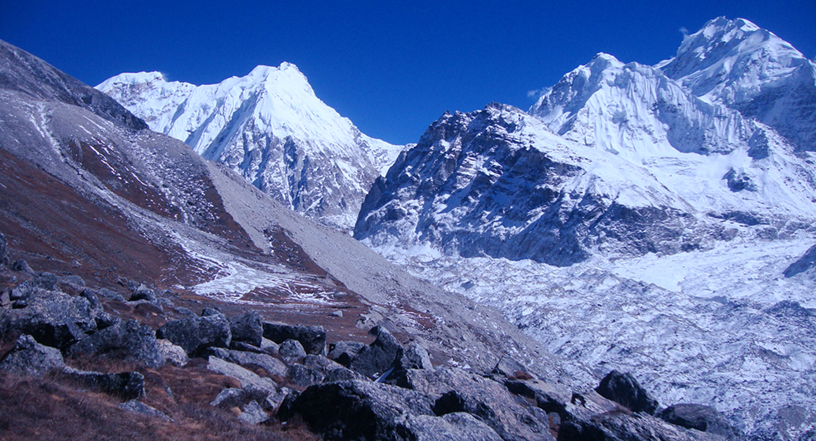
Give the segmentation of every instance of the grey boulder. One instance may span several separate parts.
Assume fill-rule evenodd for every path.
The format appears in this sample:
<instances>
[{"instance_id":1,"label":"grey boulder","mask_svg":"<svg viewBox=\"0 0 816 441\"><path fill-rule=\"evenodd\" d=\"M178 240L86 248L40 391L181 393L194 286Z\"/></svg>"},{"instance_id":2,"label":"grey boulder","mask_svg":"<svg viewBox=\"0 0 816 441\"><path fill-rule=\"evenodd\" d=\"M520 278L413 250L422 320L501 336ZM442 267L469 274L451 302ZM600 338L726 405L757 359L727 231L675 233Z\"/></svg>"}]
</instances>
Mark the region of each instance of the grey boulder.
<instances>
[{"instance_id":1,"label":"grey boulder","mask_svg":"<svg viewBox=\"0 0 816 441\"><path fill-rule=\"evenodd\" d=\"M0 370L17 375L24 376L42 377L47 372L54 369L61 369L64 365L63 357L58 349L45 346L36 342L36 341L31 335L21 335L17 340L12 350L0 363Z\"/></svg>"}]
</instances>

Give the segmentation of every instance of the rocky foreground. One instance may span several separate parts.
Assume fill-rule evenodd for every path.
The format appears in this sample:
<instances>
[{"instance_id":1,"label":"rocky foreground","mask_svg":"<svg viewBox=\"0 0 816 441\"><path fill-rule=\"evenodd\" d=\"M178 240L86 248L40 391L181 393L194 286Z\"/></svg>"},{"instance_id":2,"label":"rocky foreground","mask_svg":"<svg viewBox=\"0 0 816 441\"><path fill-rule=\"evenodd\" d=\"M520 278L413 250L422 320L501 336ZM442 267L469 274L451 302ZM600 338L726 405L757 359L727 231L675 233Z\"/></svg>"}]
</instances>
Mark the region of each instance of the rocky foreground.
<instances>
[{"instance_id":1,"label":"rocky foreground","mask_svg":"<svg viewBox=\"0 0 816 441\"><path fill-rule=\"evenodd\" d=\"M740 439L740 435L713 408L685 403L662 409L631 375L612 371L595 390L577 391L540 379L538 374L505 355L492 370L481 372L448 366L434 366L427 350L415 342L401 340L385 326L375 326L368 331L374 341L342 341L343 336L328 335L323 327L269 322L249 307L229 317L217 309L199 305L172 291L160 291L123 279L118 290L88 287L79 276L34 271L22 258L11 262L5 250L6 238L0 235L2 289L0 316L3 355L0 361L0 386L5 408L19 408L0 428L0 433L13 439L37 437L87 439L126 436L130 439L188 437L230 439L251 436L261 439L305 439L482 440L695 440ZM41 399L52 402L34 414L20 410L27 405L4 400L11 384L28 400ZM59 408L66 399L88 414L72 417L61 414ZM117 422L117 432L104 423L91 424L105 408ZM136 421L151 427L143 433L127 432ZM54 427L54 417L65 423Z\"/></svg>"}]
</instances>

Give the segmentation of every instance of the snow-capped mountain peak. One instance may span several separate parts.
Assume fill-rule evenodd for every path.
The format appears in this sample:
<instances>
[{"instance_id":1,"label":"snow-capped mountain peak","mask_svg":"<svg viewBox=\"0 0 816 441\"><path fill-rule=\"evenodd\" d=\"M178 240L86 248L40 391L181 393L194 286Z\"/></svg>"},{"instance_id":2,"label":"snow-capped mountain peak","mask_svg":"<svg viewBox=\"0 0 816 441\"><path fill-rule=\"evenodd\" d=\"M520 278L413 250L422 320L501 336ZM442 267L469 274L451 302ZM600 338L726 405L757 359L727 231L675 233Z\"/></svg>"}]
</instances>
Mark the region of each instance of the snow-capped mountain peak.
<instances>
[{"instance_id":1,"label":"snow-capped mountain peak","mask_svg":"<svg viewBox=\"0 0 816 441\"><path fill-rule=\"evenodd\" d=\"M231 77L217 84L197 86L181 82L168 82L159 72L117 75L97 86L147 122L152 129L184 141L205 158L226 164L243 175L248 181L297 211L346 230L351 228L362 200L374 179L390 166L402 148L364 135L353 124L319 99L305 76L294 64L284 62L278 67L259 65L244 77Z\"/></svg>"}]
</instances>

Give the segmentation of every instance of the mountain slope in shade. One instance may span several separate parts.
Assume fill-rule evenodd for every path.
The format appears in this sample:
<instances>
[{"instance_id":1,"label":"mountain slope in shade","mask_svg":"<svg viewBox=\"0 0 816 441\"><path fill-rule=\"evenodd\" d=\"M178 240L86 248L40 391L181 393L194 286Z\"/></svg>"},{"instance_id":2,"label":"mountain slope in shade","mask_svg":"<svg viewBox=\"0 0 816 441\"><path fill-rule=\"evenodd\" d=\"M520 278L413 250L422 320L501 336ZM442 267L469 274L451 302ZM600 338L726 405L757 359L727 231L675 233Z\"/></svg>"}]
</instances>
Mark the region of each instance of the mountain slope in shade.
<instances>
[{"instance_id":1,"label":"mountain slope in shade","mask_svg":"<svg viewBox=\"0 0 816 441\"><path fill-rule=\"evenodd\" d=\"M0 76L9 84L52 85L25 89L0 85L0 230L7 238L11 255L27 259L33 267L61 274L78 274L94 286L118 287L128 279L172 290L175 303L192 307L215 306L234 316L251 308L271 320L322 326L334 334L366 341L367 328L385 322L397 334L421 342L435 356L435 362L489 370L506 350L555 380L573 378L577 385L596 381L584 369L574 378L550 356L496 312L414 278L341 231L311 221L281 205L224 166L203 159L181 141L143 128L141 121L105 95L73 79L22 50L0 41ZM343 316L329 315L339 309Z\"/></svg>"},{"instance_id":2,"label":"mountain slope in shade","mask_svg":"<svg viewBox=\"0 0 816 441\"><path fill-rule=\"evenodd\" d=\"M342 117L316 97L305 76L292 64L284 63L278 67L258 66L246 76L230 78L216 85L195 86L187 83L165 81L160 73L119 74L96 87L110 95L148 123L152 129L183 141L204 157L227 165L261 190L293 209L310 217L345 230L350 229L364 197L374 179L390 166L401 148L363 135L348 119Z\"/></svg>"}]
</instances>

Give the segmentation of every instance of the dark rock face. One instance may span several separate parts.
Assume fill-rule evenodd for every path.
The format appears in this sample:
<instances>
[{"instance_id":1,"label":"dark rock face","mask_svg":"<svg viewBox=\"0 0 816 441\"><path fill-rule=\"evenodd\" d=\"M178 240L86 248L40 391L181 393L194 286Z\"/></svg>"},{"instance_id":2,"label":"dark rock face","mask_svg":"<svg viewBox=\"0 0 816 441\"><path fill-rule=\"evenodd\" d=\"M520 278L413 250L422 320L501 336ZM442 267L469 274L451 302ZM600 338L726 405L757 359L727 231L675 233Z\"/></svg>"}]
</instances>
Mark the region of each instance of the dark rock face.
<instances>
[{"instance_id":1,"label":"dark rock face","mask_svg":"<svg viewBox=\"0 0 816 441\"><path fill-rule=\"evenodd\" d=\"M379 384L366 381L356 380L311 386L298 396L292 405L292 410L300 415L309 425L311 429L322 435L324 440L346 440L350 439L371 440L412 440L409 416L433 416L430 399L419 393L394 386Z\"/></svg>"},{"instance_id":2,"label":"dark rock face","mask_svg":"<svg viewBox=\"0 0 816 441\"><path fill-rule=\"evenodd\" d=\"M368 332L377 337L375 341L368 346L362 348L354 357L349 364L349 368L369 378L376 377L383 374L391 368L398 355L402 352L402 347L388 330L381 326L376 326Z\"/></svg>"},{"instance_id":3,"label":"dark rock face","mask_svg":"<svg viewBox=\"0 0 816 441\"><path fill-rule=\"evenodd\" d=\"M17 340L13 349L0 363L0 370L22 376L26 376L41 377L50 370L63 368L64 364L63 358L59 350L39 344L32 336L26 335L21 335Z\"/></svg>"},{"instance_id":4,"label":"dark rock face","mask_svg":"<svg viewBox=\"0 0 816 441\"><path fill-rule=\"evenodd\" d=\"M289 325L263 322L263 337L280 344L289 339L293 339L300 342L307 354L323 354L325 350L326 340L326 332L321 326L293 326Z\"/></svg>"},{"instance_id":5,"label":"dark rock face","mask_svg":"<svg viewBox=\"0 0 816 441\"><path fill-rule=\"evenodd\" d=\"M567 409L572 397L571 392L564 387L547 383L536 379L531 379L527 380L521 379L509 378L504 381L504 384L511 393L534 400L537 407L548 413L557 413L561 419L568 419L569 415Z\"/></svg>"},{"instance_id":6,"label":"dark rock face","mask_svg":"<svg viewBox=\"0 0 816 441\"><path fill-rule=\"evenodd\" d=\"M635 412L644 412L651 415L656 411L658 404L638 382L630 373L623 373L613 370L602 380L596 391L602 396L618 403L626 407Z\"/></svg>"},{"instance_id":7,"label":"dark rock face","mask_svg":"<svg viewBox=\"0 0 816 441\"><path fill-rule=\"evenodd\" d=\"M289 365L288 372L288 376L295 385L302 387L307 387L319 383L324 380L324 375L314 369L298 364Z\"/></svg>"},{"instance_id":8,"label":"dark rock face","mask_svg":"<svg viewBox=\"0 0 816 441\"><path fill-rule=\"evenodd\" d=\"M92 309L90 302L86 299L81 297L72 297L64 293L56 291L46 291L36 288L28 288L21 285L12 292L12 300L18 296L16 304L20 308L12 309L5 309L0 312L0 330L7 332L14 330L33 336L37 341L48 346L64 349L77 341L84 339L89 334L95 332L97 328L95 319L96 311Z\"/></svg>"},{"instance_id":9,"label":"dark rock face","mask_svg":"<svg viewBox=\"0 0 816 441\"><path fill-rule=\"evenodd\" d=\"M677 441L708 440L713 441L723 439L702 433L694 433L670 424L646 414L605 413L596 416L589 420L574 421L566 422L561 425L558 441L622 441L626 440L639 441L661 441L668 440Z\"/></svg>"},{"instance_id":10,"label":"dark rock face","mask_svg":"<svg viewBox=\"0 0 816 441\"><path fill-rule=\"evenodd\" d=\"M141 363L148 367L157 368L163 365L165 360L152 329L142 325L136 320L129 321L111 326L99 331L70 347L68 353L73 356L77 356L87 354L104 355L119 359L130 359Z\"/></svg>"},{"instance_id":11,"label":"dark rock face","mask_svg":"<svg viewBox=\"0 0 816 441\"><path fill-rule=\"evenodd\" d=\"M712 407L695 404L677 404L662 410L656 416L661 419L675 425L704 432L720 435L730 440L740 439L742 434L731 425L725 417Z\"/></svg>"},{"instance_id":12,"label":"dark rock face","mask_svg":"<svg viewBox=\"0 0 816 441\"><path fill-rule=\"evenodd\" d=\"M237 342L244 342L259 347L264 336L263 324L260 315L257 311L250 311L230 319L230 327L232 335L232 341Z\"/></svg>"},{"instance_id":13,"label":"dark rock face","mask_svg":"<svg viewBox=\"0 0 816 441\"><path fill-rule=\"evenodd\" d=\"M156 295L155 291L149 288L144 285L140 285L133 291L130 297L129 301L133 301L144 300L151 302L156 302Z\"/></svg>"},{"instance_id":14,"label":"dark rock face","mask_svg":"<svg viewBox=\"0 0 816 441\"><path fill-rule=\"evenodd\" d=\"M223 314L214 310L209 311L205 310L202 317L172 320L160 327L157 333L160 338L164 338L181 347L190 355L194 356L200 353L208 347L228 347L231 340L231 334L229 322Z\"/></svg>"},{"instance_id":15,"label":"dark rock face","mask_svg":"<svg viewBox=\"0 0 816 441\"><path fill-rule=\"evenodd\" d=\"M816 245L809 249L804 255L785 269L784 276L789 278L812 269L816 267Z\"/></svg>"},{"instance_id":16,"label":"dark rock face","mask_svg":"<svg viewBox=\"0 0 816 441\"><path fill-rule=\"evenodd\" d=\"M375 246L394 245L405 247L428 244L450 256L506 258L512 260L528 259L557 266L567 266L586 260L595 246L605 242L635 256L657 251L676 254L684 244L684 230L693 226L695 220L679 210L664 206L664 201L656 200L652 206L627 207L591 188L576 189L583 179L601 179L584 168L585 161L565 158L558 153L560 142L539 135L549 131L539 119L511 106L491 104L480 111L469 113L447 113L429 127L416 146L401 155L385 177L375 181L361 208L354 232L354 237ZM651 199L652 190L644 188L643 195ZM660 187L659 183L650 181L654 189Z\"/></svg>"}]
</instances>

